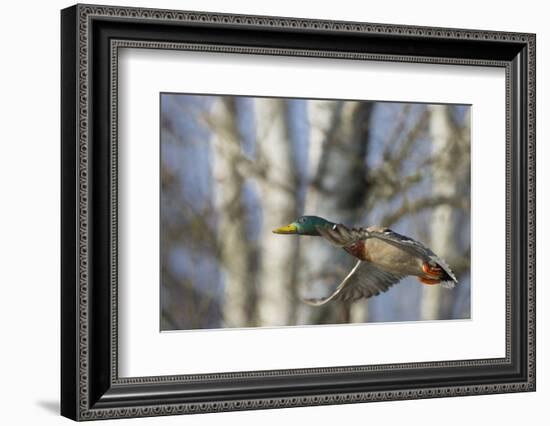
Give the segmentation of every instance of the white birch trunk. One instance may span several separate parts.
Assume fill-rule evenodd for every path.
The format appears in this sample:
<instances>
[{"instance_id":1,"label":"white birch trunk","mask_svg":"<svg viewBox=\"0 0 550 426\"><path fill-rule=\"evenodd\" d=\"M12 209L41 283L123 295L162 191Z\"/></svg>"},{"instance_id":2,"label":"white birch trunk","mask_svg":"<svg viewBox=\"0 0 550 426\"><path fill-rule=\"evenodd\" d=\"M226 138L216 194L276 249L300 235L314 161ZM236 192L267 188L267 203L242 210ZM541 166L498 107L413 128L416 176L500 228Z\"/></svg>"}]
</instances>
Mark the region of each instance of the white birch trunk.
<instances>
[{"instance_id":1,"label":"white birch trunk","mask_svg":"<svg viewBox=\"0 0 550 426\"><path fill-rule=\"evenodd\" d=\"M298 242L296 237L273 234L271 230L287 224L296 219L297 213L296 175L287 117L287 105L284 100L272 99L255 99L255 110L258 148L261 164L265 165L259 185L261 193L263 220L261 234L261 256L259 272L258 315L260 325L275 326L286 325L294 322L295 306L297 302L295 287L295 274L297 247Z\"/></svg>"},{"instance_id":2,"label":"white birch trunk","mask_svg":"<svg viewBox=\"0 0 550 426\"><path fill-rule=\"evenodd\" d=\"M364 203L366 167L365 160L371 105L355 102L342 102L310 101L307 106L310 125L310 174L314 177L308 190L305 206L305 214L320 216L332 221L353 225L361 218L357 215ZM309 238L301 241L301 253L302 271L300 292L318 297L329 293L349 271L353 265L354 259L344 252L339 251L319 238ZM347 315L351 322L364 321L367 317L367 303L354 303ZM321 308L302 307L300 314L300 322L309 322L311 317L322 314ZM326 309L335 309L330 306Z\"/></svg>"},{"instance_id":3,"label":"white birch trunk","mask_svg":"<svg viewBox=\"0 0 550 426\"><path fill-rule=\"evenodd\" d=\"M453 154L453 128L448 107L444 105L429 105L430 121L429 128L432 144L432 155L436 160L432 167L432 192L434 197L441 196L453 197L457 192L457 177L454 172L457 168ZM457 249L455 239L455 219L452 206L442 205L434 208L431 220L431 248L439 256L448 261L456 256ZM421 318L425 320L433 320L442 319L444 299L450 296L451 291L440 286L433 286L425 285L423 289L421 312Z\"/></svg>"},{"instance_id":4,"label":"white birch trunk","mask_svg":"<svg viewBox=\"0 0 550 426\"><path fill-rule=\"evenodd\" d=\"M215 181L215 198L216 208L219 215L218 243L220 248L220 258L224 274L225 290L223 308L223 315L224 327L243 327L249 325L250 313L250 308L249 304L254 283L251 279L250 262L251 249L246 237L246 227L242 196L243 179L237 169L238 160L241 156L240 135L237 124L236 113L236 106L233 98L225 97L220 97L213 106L210 118L212 129L212 145L214 150L213 161L213 173Z\"/></svg>"},{"instance_id":5,"label":"white birch trunk","mask_svg":"<svg viewBox=\"0 0 550 426\"><path fill-rule=\"evenodd\" d=\"M320 187L323 176L319 172L321 158L327 142L327 137L333 126L333 121L338 113L338 101L323 101L309 100L307 106L309 126L308 174L310 177L304 205L304 214L321 216L329 220L334 219L333 212L327 212L321 205L321 194ZM309 294L322 295L330 289L334 279L326 279L324 272L326 262L334 252L334 248L320 238L306 238L300 240L300 259L301 265L298 291L302 296ZM298 322L302 324L310 323L319 312L319 308L313 307L306 304L300 304L298 314Z\"/></svg>"}]
</instances>

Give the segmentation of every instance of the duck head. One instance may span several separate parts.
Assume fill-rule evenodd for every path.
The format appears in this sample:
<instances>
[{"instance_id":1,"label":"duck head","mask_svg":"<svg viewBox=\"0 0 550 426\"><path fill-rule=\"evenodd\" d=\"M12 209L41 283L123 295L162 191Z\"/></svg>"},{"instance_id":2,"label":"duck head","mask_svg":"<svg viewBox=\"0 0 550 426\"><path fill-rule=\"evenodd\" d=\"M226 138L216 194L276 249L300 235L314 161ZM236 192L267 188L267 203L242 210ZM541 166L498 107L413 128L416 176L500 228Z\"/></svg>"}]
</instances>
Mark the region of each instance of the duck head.
<instances>
[{"instance_id":1,"label":"duck head","mask_svg":"<svg viewBox=\"0 0 550 426\"><path fill-rule=\"evenodd\" d=\"M320 236L317 228L331 227L335 225L335 224L320 217L316 216L301 216L293 222L288 225L273 230L273 233L280 234L293 234L315 236Z\"/></svg>"}]
</instances>

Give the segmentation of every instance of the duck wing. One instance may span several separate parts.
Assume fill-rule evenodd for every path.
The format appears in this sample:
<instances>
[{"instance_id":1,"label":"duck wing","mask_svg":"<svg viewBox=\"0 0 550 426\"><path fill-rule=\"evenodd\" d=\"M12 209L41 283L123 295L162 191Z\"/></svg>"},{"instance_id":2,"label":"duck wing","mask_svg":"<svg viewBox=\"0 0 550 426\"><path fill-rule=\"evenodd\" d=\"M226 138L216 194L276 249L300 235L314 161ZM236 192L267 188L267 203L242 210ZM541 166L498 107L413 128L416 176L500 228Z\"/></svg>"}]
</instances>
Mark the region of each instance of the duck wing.
<instances>
[{"instance_id":1,"label":"duck wing","mask_svg":"<svg viewBox=\"0 0 550 426\"><path fill-rule=\"evenodd\" d=\"M361 239L377 238L387 243L398 247L410 253L412 256L419 257L430 264L439 266L446 274L445 278L441 283L442 287L453 288L458 281L450 267L443 259L435 254L432 250L421 243L411 238L398 233L388 228L375 226L367 228L349 228L341 224L336 224L329 228L318 228L319 234L329 242L334 245L340 247L344 247L352 244Z\"/></svg>"},{"instance_id":2,"label":"duck wing","mask_svg":"<svg viewBox=\"0 0 550 426\"><path fill-rule=\"evenodd\" d=\"M388 228L369 228L366 230L368 235L366 238L377 238L402 249L410 253L411 255L422 258L423 260L441 267L448 276L449 280L442 282L443 286L452 287L458 282L453 272L447 263L440 257L435 254L432 250L421 243L411 238L395 232Z\"/></svg>"},{"instance_id":3,"label":"duck wing","mask_svg":"<svg viewBox=\"0 0 550 426\"><path fill-rule=\"evenodd\" d=\"M336 224L331 227L327 228L322 227L318 227L317 229L320 235L333 245L340 247L348 246L359 240L368 238L368 232L366 228L349 228L344 225L340 224Z\"/></svg>"},{"instance_id":4,"label":"duck wing","mask_svg":"<svg viewBox=\"0 0 550 426\"><path fill-rule=\"evenodd\" d=\"M311 298L303 299L304 302L314 306L321 306L332 300L348 302L355 301L364 298L370 298L388 290L393 285L400 281L404 276L387 272L380 269L370 262L362 261L358 261L354 267L350 272L331 294L323 298Z\"/></svg>"}]
</instances>

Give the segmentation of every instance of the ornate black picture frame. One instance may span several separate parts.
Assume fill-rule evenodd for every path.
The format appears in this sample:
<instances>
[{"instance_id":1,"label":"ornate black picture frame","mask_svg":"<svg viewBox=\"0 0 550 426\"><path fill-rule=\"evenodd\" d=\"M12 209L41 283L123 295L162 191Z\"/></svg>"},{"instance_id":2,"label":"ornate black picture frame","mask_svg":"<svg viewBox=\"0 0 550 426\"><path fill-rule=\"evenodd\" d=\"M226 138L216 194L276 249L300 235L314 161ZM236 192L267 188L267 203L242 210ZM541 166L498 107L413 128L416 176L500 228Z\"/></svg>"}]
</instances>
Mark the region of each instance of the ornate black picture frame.
<instances>
[{"instance_id":1,"label":"ornate black picture frame","mask_svg":"<svg viewBox=\"0 0 550 426\"><path fill-rule=\"evenodd\" d=\"M285 407L527 391L535 391L535 34L343 22L85 5L76 5L61 12L62 84L62 175L62 272L61 295L62 337L61 414L75 420L148 416ZM506 208L506 354L505 358L420 363L376 365L193 375L125 378L118 377L117 278L117 54L120 47L191 50L367 60L502 67L506 73Z\"/></svg>"}]
</instances>

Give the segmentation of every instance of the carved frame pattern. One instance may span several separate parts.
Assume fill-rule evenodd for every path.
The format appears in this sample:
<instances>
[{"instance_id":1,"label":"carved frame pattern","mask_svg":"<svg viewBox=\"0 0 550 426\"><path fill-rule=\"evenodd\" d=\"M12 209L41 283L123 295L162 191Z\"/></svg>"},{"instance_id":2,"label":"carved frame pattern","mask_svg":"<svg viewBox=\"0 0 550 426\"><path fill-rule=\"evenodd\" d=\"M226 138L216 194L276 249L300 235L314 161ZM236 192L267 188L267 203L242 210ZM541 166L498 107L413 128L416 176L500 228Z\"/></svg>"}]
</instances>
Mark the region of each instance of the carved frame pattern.
<instances>
[{"instance_id":1,"label":"carved frame pattern","mask_svg":"<svg viewBox=\"0 0 550 426\"><path fill-rule=\"evenodd\" d=\"M66 400L62 413L74 419L87 420L120 417L133 417L315 405L528 391L535 390L535 38L534 34L331 21L259 16L232 15L211 13L81 5L72 8L77 27L72 29L76 34L75 71L76 102L71 107L76 109L76 140L63 142L75 144L76 153L75 196L76 229L74 257L63 262L76 262L77 276L63 283L63 291L72 286L76 299L75 313L64 315L63 321L75 321L77 336L72 336L76 353L73 372L76 382L69 385L63 382L66 390L76 392L76 406L71 406L62 389L62 399ZM236 399L195 402L168 402L145 405L123 403L103 406L91 400L90 379L90 264L90 222L91 208L90 131L91 91L90 87L91 24L93 19L106 19L157 23L217 25L335 33L377 34L383 36L409 36L417 38L516 43L525 47L527 60L525 122L527 136L525 165L527 173L524 191L526 205L526 278L525 289L526 347L525 374L521 380L490 384L442 386L361 392L330 392L310 395ZM297 377L352 372L365 372L421 368L466 367L511 364L512 323L511 302L512 292L511 239L512 175L511 124L513 86L511 61L426 56L361 53L307 49L234 46L180 42L112 39L110 43L111 171L110 177L111 227L110 254L111 264L110 331L111 350L110 369L110 386L143 385L286 376ZM122 47L210 51L245 54L288 55L382 61L437 63L504 67L506 71L506 147L507 241L506 278L506 358L490 359L424 363L362 366L178 376L119 378L117 372L117 208L117 120L118 49Z\"/></svg>"}]
</instances>

